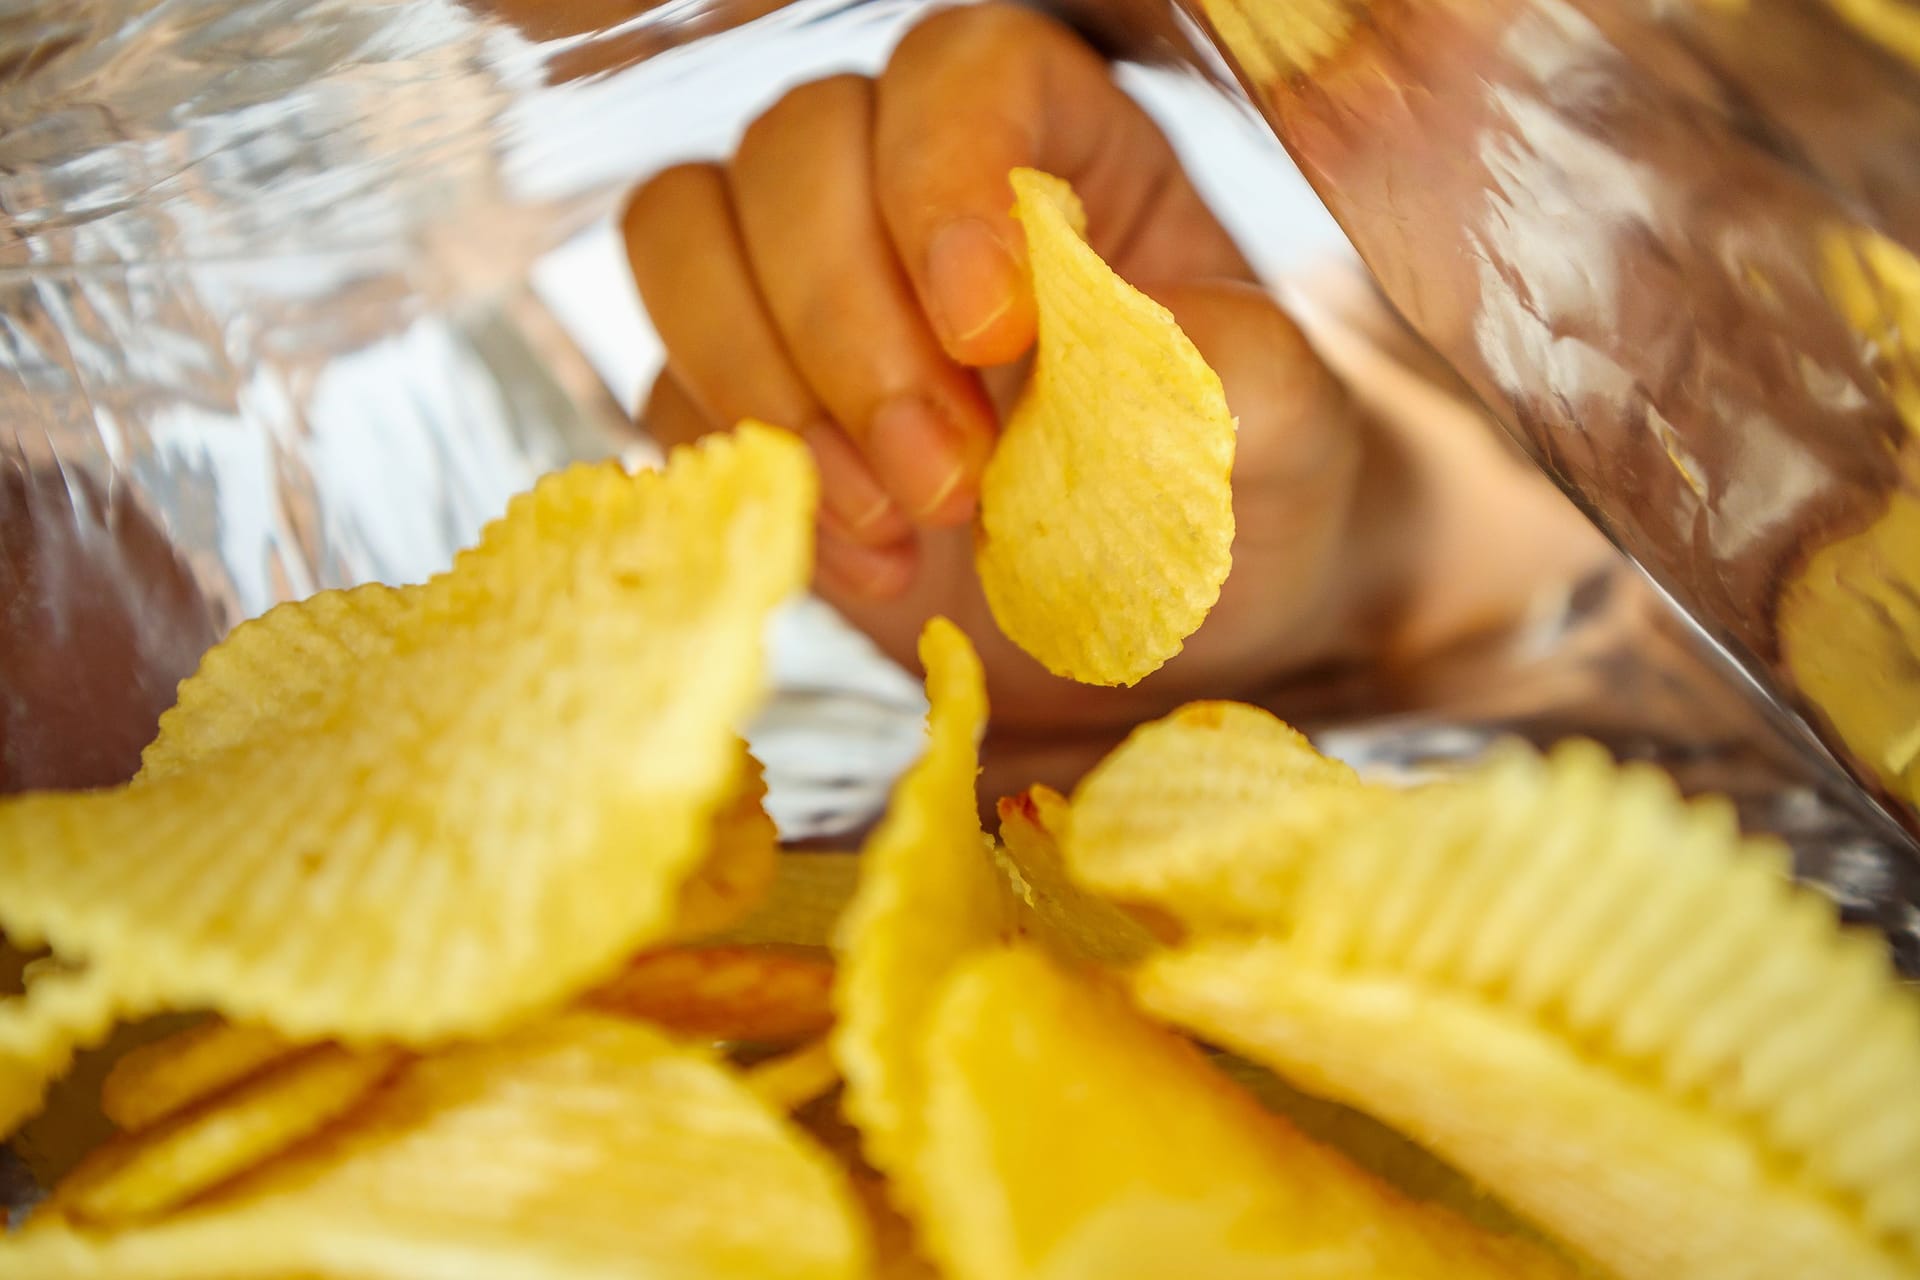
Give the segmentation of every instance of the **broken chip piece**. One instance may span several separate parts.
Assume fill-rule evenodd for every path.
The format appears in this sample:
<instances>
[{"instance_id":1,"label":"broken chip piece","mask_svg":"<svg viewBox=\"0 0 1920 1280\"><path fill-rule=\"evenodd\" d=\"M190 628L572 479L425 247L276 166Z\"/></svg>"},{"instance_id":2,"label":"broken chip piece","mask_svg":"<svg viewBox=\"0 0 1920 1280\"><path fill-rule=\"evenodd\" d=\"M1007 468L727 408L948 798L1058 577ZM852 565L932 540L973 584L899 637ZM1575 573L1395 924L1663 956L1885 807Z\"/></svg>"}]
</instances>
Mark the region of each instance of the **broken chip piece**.
<instances>
[{"instance_id":1,"label":"broken chip piece","mask_svg":"<svg viewBox=\"0 0 1920 1280\"><path fill-rule=\"evenodd\" d=\"M993 856L1016 902L1016 931L1023 937L1046 944L1071 959L1125 966L1139 960L1157 943L1154 933L1125 909L1080 889L1070 879L1061 854L1061 842L1072 816L1066 799L1050 788L1037 785L1018 795L999 800L1000 832Z\"/></svg>"},{"instance_id":2,"label":"broken chip piece","mask_svg":"<svg viewBox=\"0 0 1920 1280\"><path fill-rule=\"evenodd\" d=\"M1033 170L1017 168L1009 175L1026 241L1039 330L1033 372L982 474L976 556L985 597L1002 632L1053 672L1091 685L1131 685L1177 654L1214 605L1230 567L1234 524L1230 484L1236 429L1219 379L1165 309L1121 280L1084 241L1081 204L1065 181Z\"/></svg>"},{"instance_id":3,"label":"broken chip piece","mask_svg":"<svg viewBox=\"0 0 1920 1280\"><path fill-rule=\"evenodd\" d=\"M296 1055L232 1089L131 1134L121 1136L96 1149L58 1185L45 1209L80 1222L113 1224L158 1214L246 1172L333 1121L370 1093L400 1060L391 1050L354 1051L325 1044Z\"/></svg>"}]
</instances>

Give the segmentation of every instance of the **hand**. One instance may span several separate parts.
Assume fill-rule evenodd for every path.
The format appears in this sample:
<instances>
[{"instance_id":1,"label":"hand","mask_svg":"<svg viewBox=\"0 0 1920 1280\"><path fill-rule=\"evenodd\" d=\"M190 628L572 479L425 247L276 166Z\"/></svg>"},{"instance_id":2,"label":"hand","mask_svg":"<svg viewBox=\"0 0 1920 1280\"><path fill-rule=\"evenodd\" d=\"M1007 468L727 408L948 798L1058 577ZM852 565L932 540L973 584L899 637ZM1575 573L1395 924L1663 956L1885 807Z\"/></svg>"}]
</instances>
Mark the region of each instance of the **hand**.
<instances>
[{"instance_id":1,"label":"hand","mask_svg":"<svg viewBox=\"0 0 1920 1280\"><path fill-rule=\"evenodd\" d=\"M998 729L1084 733L1132 723L1192 697L1247 692L1319 661L1372 655L1391 645L1401 618L1419 468L1374 414L1361 410L1264 290L1147 115L1115 85L1103 60L1064 27L1024 9L985 4L938 13L908 34L877 81L847 74L797 88L751 125L730 162L675 167L649 180L630 201L624 228L635 280L668 354L643 416L662 444L677 444L751 416L798 430L813 451L823 477L816 588L898 660L911 666L918 629L932 612L949 615L972 637L986 665ZM1094 690L1052 677L997 632L974 574L970 529L979 476L1034 340L1035 315L1006 173L1026 164L1066 177L1086 203L1091 244L1121 275L1165 304L1218 372L1240 425L1234 472L1235 566L1216 609L1180 656L1132 690Z\"/></svg>"}]
</instances>

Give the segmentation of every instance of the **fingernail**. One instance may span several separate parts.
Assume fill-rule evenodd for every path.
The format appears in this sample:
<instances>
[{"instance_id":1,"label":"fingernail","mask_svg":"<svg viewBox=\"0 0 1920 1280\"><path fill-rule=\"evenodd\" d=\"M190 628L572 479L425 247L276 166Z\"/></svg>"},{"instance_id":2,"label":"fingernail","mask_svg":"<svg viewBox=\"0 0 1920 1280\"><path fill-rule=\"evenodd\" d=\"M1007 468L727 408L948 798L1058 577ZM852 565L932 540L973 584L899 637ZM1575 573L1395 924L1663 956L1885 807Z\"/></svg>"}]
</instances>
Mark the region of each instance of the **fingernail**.
<instances>
[{"instance_id":1,"label":"fingernail","mask_svg":"<svg viewBox=\"0 0 1920 1280\"><path fill-rule=\"evenodd\" d=\"M871 546L880 546L901 540L912 530L908 520L884 490L866 461L841 429L830 424L814 424L800 432L813 455L820 474L823 516L831 515L848 539Z\"/></svg>"},{"instance_id":2,"label":"fingernail","mask_svg":"<svg viewBox=\"0 0 1920 1280\"><path fill-rule=\"evenodd\" d=\"M932 317L944 343L950 348L976 337L1005 315L1013 303L1018 285L1017 266L1003 243L984 220L963 217L942 227L929 242L926 267Z\"/></svg>"},{"instance_id":3,"label":"fingernail","mask_svg":"<svg viewBox=\"0 0 1920 1280\"><path fill-rule=\"evenodd\" d=\"M816 537L816 566L818 575L824 585L844 593L871 599L886 599L900 595L911 582L915 558L914 543L907 541L884 547L861 546L833 529L823 528Z\"/></svg>"},{"instance_id":4,"label":"fingernail","mask_svg":"<svg viewBox=\"0 0 1920 1280\"><path fill-rule=\"evenodd\" d=\"M873 416L866 451L881 485L915 520L948 522L957 506L970 511L971 493L967 490L969 449L962 433L922 398L910 395L890 400Z\"/></svg>"}]
</instances>

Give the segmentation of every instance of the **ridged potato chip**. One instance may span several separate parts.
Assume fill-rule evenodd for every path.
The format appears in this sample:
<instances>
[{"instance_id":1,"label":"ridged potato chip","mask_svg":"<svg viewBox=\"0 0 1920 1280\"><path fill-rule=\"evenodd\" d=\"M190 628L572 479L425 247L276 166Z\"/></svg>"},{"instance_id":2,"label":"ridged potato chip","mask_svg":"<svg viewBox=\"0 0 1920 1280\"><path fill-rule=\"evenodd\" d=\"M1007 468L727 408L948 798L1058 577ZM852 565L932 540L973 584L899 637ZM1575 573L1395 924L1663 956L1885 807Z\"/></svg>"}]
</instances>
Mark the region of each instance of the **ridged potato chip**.
<instances>
[{"instance_id":1,"label":"ridged potato chip","mask_svg":"<svg viewBox=\"0 0 1920 1280\"><path fill-rule=\"evenodd\" d=\"M979 744L987 716L983 671L965 635L943 617L930 620L919 641L929 703L927 751L897 783L885 816L864 847L861 881L837 933L839 971L833 994L838 1020L831 1043L846 1083L845 1109L861 1132L871 1165L896 1181L909 1177L921 1105L921 1044L928 1010L956 963L971 951L998 941L1010 926L1010 906L992 869L990 848L979 824L975 789Z\"/></svg>"},{"instance_id":2,"label":"ridged potato chip","mask_svg":"<svg viewBox=\"0 0 1920 1280\"><path fill-rule=\"evenodd\" d=\"M1293 884L1300 852L1378 804L1380 793L1364 786L1346 765L1321 757L1302 735L1263 709L1236 703L1200 701L1138 728L1076 786L1063 853L1075 882L1118 901L1153 906L1192 928L1225 929L1284 923L1294 915Z\"/></svg>"},{"instance_id":3,"label":"ridged potato chip","mask_svg":"<svg viewBox=\"0 0 1920 1280\"><path fill-rule=\"evenodd\" d=\"M636 957L611 981L595 989L584 1001L591 1008L651 1022L677 1034L715 1040L766 1043L797 1041L823 1034L832 1023L831 990L835 972L827 953L768 946L716 945L677 948Z\"/></svg>"},{"instance_id":4,"label":"ridged potato chip","mask_svg":"<svg viewBox=\"0 0 1920 1280\"><path fill-rule=\"evenodd\" d=\"M301 1053L228 1091L137 1132L96 1148L54 1191L46 1209L80 1222L114 1224L163 1212L247 1171L332 1122L369 1094L396 1067L401 1055L389 1050L351 1051L329 1044Z\"/></svg>"},{"instance_id":5,"label":"ridged potato chip","mask_svg":"<svg viewBox=\"0 0 1920 1280\"><path fill-rule=\"evenodd\" d=\"M1285 1073L1303 1087L1366 1110L1403 1129L1625 1280L1920 1275L1920 998L1896 982L1880 941L1841 930L1830 902L1791 884L1783 849L1740 836L1725 803L1684 803L1657 770L1615 766L1594 746L1571 743L1545 759L1514 749L1463 778L1392 798L1346 829L1318 833L1293 865L1291 926L1268 939L1212 940L1146 962L1135 988L1147 1008Z\"/></svg>"},{"instance_id":6,"label":"ridged potato chip","mask_svg":"<svg viewBox=\"0 0 1920 1280\"><path fill-rule=\"evenodd\" d=\"M1071 817L1067 800L1049 787L1037 785L1017 796L999 800L1000 841L994 850L995 862L1009 883L1016 904L1016 929L1021 936L1046 944L1070 958L1105 964L1124 965L1137 961L1156 945L1156 937L1144 924L1122 908L1082 891L1069 879L1059 845Z\"/></svg>"},{"instance_id":7,"label":"ridged potato chip","mask_svg":"<svg viewBox=\"0 0 1920 1280\"><path fill-rule=\"evenodd\" d=\"M428 1275L482 1280L656 1280L664 1276L784 1280L852 1280L865 1274L866 1249L857 1210L839 1169L725 1067L637 1022L576 1012L524 1026L496 1041L461 1046L412 1062L341 1122L225 1189L150 1223L97 1232L49 1221L0 1241L0 1274L29 1280L203 1280L208 1276L296 1275L354 1280L419 1280Z\"/></svg>"},{"instance_id":8,"label":"ridged potato chip","mask_svg":"<svg viewBox=\"0 0 1920 1280\"><path fill-rule=\"evenodd\" d=\"M8 1134L41 1106L48 1084L66 1070L76 1052L105 1040L129 998L116 976L91 966L79 969L56 969L28 979L25 993L0 999L0 1138Z\"/></svg>"},{"instance_id":9,"label":"ridged potato chip","mask_svg":"<svg viewBox=\"0 0 1920 1280\"><path fill-rule=\"evenodd\" d=\"M955 973L931 1019L925 1057L927 1110L921 1159L929 1240L952 1280L1134 1276L1390 1276L1400 1280L1572 1276L1568 1267L1529 1244L1492 1235L1442 1210L1407 1200L1271 1114L1216 1071L1194 1047L1140 1017L1111 990L1071 975L1035 949L982 952Z\"/></svg>"},{"instance_id":10,"label":"ridged potato chip","mask_svg":"<svg viewBox=\"0 0 1920 1280\"><path fill-rule=\"evenodd\" d=\"M1083 240L1084 212L1065 181L1027 168L1009 175L1026 240L1039 329L1033 373L982 475L976 549L979 576L994 617L1005 634L1054 673L1095 685L1132 685L1178 653L1215 603L1230 568L1234 526L1230 484L1236 429L1220 381L1165 309L1121 280Z\"/></svg>"},{"instance_id":11,"label":"ridged potato chip","mask_svg":"<svg viewBox=\"0 0 1920 1280\"><path fill-rule=\"evenodd\" d=\"M137 781L121 789L0 801L0 927L86 958L106 978L162 1007L209 1008L301 1038L385 1039L417 1044L492 1031L571 995L674 927L676 907L738 768L736 729L761 694L766 617L807 580L815 481L804 447L791 434L751 425L673 453L665 472L629 475L614 464L579 466L540 482L443 575L420 587L331 592L241 626L183 686Z\"/></svg>"},{"instance_id":12,"label":"ridged potato chip","mask_svg":"<svg viewBox=\"0 0 1920 1280\"><path fill-rule=\"evenodd\" d=\"M114 1063L101 1088L100 1109L122 1131L141 1130L300 1052L301 1046L270 1029L212 1019L164 1038L138 1046Z\"/></svg>"}]
</instances>

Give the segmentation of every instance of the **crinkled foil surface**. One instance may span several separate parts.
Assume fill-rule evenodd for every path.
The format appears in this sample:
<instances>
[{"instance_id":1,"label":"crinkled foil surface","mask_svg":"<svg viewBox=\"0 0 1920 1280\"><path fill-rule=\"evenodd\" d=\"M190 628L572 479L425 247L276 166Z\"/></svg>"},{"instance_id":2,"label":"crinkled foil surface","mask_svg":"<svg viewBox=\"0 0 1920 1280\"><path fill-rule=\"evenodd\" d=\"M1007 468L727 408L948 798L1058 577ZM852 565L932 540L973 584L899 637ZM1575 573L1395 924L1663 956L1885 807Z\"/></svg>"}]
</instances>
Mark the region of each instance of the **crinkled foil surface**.
<instances>
[{"instance_id":1,"label":"crinkled foil surface","mask_svg":"<svg viewBox=\"0 0 1920 1280\"><path fill-rule=\"evenodd\" d=\"M1090 0L1064 6L1119 49L1194 66L1133 79L1257 263L1273 273L1352 242L1402 311L1632 560L1543 606L1526 628L1389 677L1323 688L1309 724L1325 747L1379 774L1423 774L1474 756L1494 736L1587 734L1736 799L1748 824L1787 837L1803 874L1890 935L1905 966L1920 970L1913 804L1920 743L1920 373L1920 104L1911 13L1891 4L1772 0L1206 0L1191 19L1151 0ZM699 0L66 0L0 6L0 778L7 789L101 784L127 777L178 681L226 628L282 599L364 580L415 581L440 566L537 473L574 457L649 453L628 417L659 354L627 281L609 219L632 182L671 161L722 155L749 118L788 86L836 69L873 69L922 4ZM920 740L918 690L816 603L778 620L775 698L753 735L789 837L843 836L869 819ZM1219 95L1235 72L1273 129ZM1291 171L1273 133L1290 149L1339 226Z\"/></svg>"}]
</instances>

